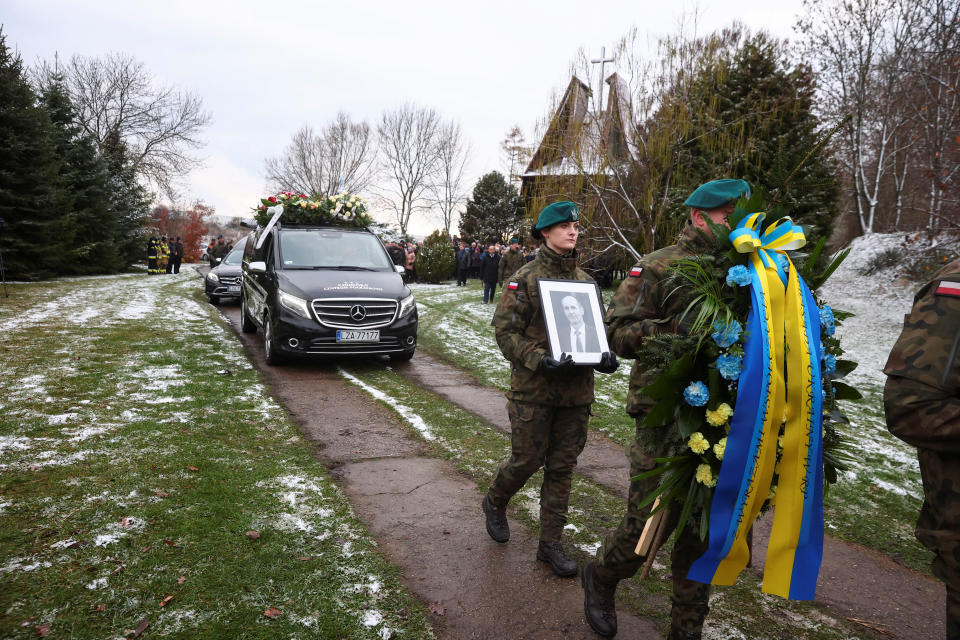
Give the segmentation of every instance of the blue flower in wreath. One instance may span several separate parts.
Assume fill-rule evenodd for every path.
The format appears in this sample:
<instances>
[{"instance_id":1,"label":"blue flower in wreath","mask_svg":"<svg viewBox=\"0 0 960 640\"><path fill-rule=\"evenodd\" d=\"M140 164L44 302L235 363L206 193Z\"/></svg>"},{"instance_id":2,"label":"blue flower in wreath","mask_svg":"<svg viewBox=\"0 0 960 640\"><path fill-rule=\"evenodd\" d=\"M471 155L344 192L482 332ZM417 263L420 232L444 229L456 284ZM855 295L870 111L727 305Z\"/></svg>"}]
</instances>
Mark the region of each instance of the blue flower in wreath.
<instances>
[{"instance_id":1,"label":"blue flower in wreath","mask_svg":"<svg viewBox=\"0 0 960 640\"><path fill-rule=\"evenodd\" d=\"M729 286L746 286L750 284L751 280L750 273L746 266L740 265L736 265L729 268L726 277L726 284Z\"/></svg>"},{"instance_id":2,"label":"blue flower in wreath","mask_svg":"<svg viewBox=\"0 0 960 640\"><path fill-rule=\"evenodd\" d=\"M713 327L714 331L711 336L719 347L724 348L729 347L739 339L742 331L742 327L738 321L734 320L729 323L725 323L721 321L716 322Z\"/></svg>"},{"instance_id":3,"label":"blue flower in wreath","mask_svg":"<svg viewBox=\"0 0 960 640\"><path fill-rule=\"evenodd\" d=\"M717 369L722 377L727 380L733 381L737 380L740 376L742 365L742 357L737 355L729 354L724 354L719 356L716 362Z\"/></svg>"},{"instance_id":4,"label":"blue flower in wreath","mask_svg":"<svg viewBox=\"0 0 960 640\"><path fill-rule=\"evenodd\" d=\"M836 372L836 357L832 354L826 354L823 359L823 374L828 376Z\"/></svg>"},{"instance_id":5,"label":"blue flower in wreath","mask_svg":"<svg viewBox=\"0 0 960 640\"><path fill-rule=\"evenodd\" d=\"M700 407L705 406L709 400L709 391L705 383L701 381L697 381L689 384L683 393L684 400L691 406Z\"/></svg>"},{"instance_id":6,"label":"blue flower in wreath","mask_svg":"<svg viewBox=\"0 0 960 640\"><path fill-rule=\"evenodd\" d=\"M835 318L832 309L829 305L824 305L819 309L820 323L823 332L828 336L834 336L836 326L835 323Z\"/></svg>"}]
</instances>

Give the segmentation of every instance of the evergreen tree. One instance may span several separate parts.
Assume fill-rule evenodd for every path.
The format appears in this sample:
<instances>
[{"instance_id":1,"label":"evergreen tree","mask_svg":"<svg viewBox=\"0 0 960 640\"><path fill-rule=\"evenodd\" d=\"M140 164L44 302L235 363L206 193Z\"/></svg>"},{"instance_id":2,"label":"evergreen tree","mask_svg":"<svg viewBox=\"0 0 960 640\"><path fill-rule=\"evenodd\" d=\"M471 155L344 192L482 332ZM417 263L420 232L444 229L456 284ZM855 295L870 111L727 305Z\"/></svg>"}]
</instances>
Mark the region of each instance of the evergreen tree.
<instances>
[{"instance_id":1,"label":"evergreen tree","mask_svg":"<svg viewBox=\"0 0 960 640\"><path fill-rule=\"evenodd\" d=\"M118 135L113 135L107 141L103 148L104 157L110 177L108 196L110 218L116 222L113 232L113 241L116 245L120 261L124 267L143 261L145 255L152 194L140 184L135 168L129 157L126 147Z\"/></svg>"},{"instance_id":2,"label":"evergreen tree","mask_svg":"<svg viewBox=\"0 0 960 640\"><path fill-rule=\"evenodd\" d=\"M455 270L456 264L455 253L447 235L439 230L435 230L422 243L417 253L416 268L418 278L430 283L438 283L451 277Z\"/></svg>"},{"instance_id":3,"label":"evergreen tree","mask_svg":"<svg viewBox=\"0 0 960 640\"><path fill-rule=\"evenodd\" d=\"M21 58L7 47L5 35L0 31L0 216L9 226L0 236L8 277L24 279L40 279L57 274L63 269L73 230L69 218L61 208L69 203L69 199L59 192L59 165L50 121L25 77Z\"/></svg>"},{"instance_id":4,"label":"evergreen tree","mask_svg":"<svg viewBox=\"0 0 960 640\"><path fill-rule=\"evenodd\" d=\"M48 71L42 82L42 101L53 126L53 136L57 156L61 161L59 172L59 190L63 195L59 209L69 216L72 233L70 237L64 237L69 243L61 273L68 274L109 273L118 271L127 266L122 259L115 239L117 231L116 221L109 210L108 189L110 178L106 164L99 155L94 140L84 133L79 124L62 75L56 71Z\"/></svg>"},{"instance_id":5,"label":"evergreen tree","mask_svg":"<svg viewBox=\"0 0 960 640\"><path fill-rule=\"evenodd\" d=\"M460 236L464 239L486 243L504 242L512 235L517 233L523 221L524 211L523 202L514 186L508 183L501 173L493 171L480 178L473 190L472 198L467 201L466 210L460 221Z\"/></svg>"},{"instance_id":6,"label":"evergreen tree","mask_svg":"<svg viewBox=\"0 0 960 640\"><path fill-rule=\"evenodd\" d=\"M744 178L756 190L764 190L770 203L782 205L786 213L808 228L808 236L828 236L837 212L837 187L827 152L820 147L819 122L813 113L815 83L811 70L805 64L791 65L784 44L761 32L746 37L718 57L715 64L704 68L691 87L691 126L677 156L678 166L674 206L680 210L682 201L698 185L715 178Z\"/></svg>"}]
</instances>

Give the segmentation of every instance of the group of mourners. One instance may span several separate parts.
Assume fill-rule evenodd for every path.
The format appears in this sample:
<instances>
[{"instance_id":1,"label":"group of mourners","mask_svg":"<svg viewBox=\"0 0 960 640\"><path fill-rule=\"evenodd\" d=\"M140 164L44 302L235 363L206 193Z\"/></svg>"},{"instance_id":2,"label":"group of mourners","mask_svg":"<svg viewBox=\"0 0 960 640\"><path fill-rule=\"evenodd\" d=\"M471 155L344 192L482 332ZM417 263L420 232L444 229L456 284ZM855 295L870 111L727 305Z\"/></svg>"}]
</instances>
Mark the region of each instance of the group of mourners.
<instances>
[{"instance_id":1,"label":"group of mourners","mask_svg":"<svg viewBox=\"0 0 960 640\"><path fill-rule=\"evenodd\" d=\"M152 235L147 242L147 250L148 274L163 274L178 273L184 256L184 249L180 236L168 242L167 236L156 237Z\"/></svg>"},{"instance_id":2,"label":"group of mourners","mask_svg":"<svg viewBox=\"0 0 960 640\"><path fill-rule=\"evenodd\" d=\"M544 469L540 497L540 534L536 557L561 577L581 576L586 621L597 634L607 637L617 634L615 595L619 583L634 576L648 559L635 551L653 506L639 506L657 487L658 477L631 480L625 514L617 527L606 535L594 558L581 568L566 553L561 542L567 515L573 469L586 444L591 405L594 401L594 371L610 374L619 368L617 357L635 359L646 337L686 331L680 322L686 310L667 286L671 265L706 251L710 224L725 225L739 198L751 194L746 181L725 179L702 184L685 200L691 215L677 243L645 255L619 286L605 314L605 329L611 351L603 354L598 365L578 365L568 354L552 357L537 283L538 279L593 280L578 264L576 245L580 230L576 204L557 201L541 210L531 234L542 244L533 259L520 264L503 290L492 321L498 345L511 366L511 385L506 394L512 431L510 456L501 462L482 504L486 530L494 541L505 544L511 536L505 508L532 475ZM887 365L886 409L889 428L894 434L919 447L925 499L917 531L918 538L936 553L934 572L947 584L947 639L960 640L960 355L960 258L943 269L920 293ZM688 570L709 546L690 525L681 532L671 551L672 600L670 640L698 640L709 608L710 585L688 579ZM655 459L671 455L665 447L639 444L669 440L646 434L628 446L631 479L656 467ZM643 418L655 402L642 392L653 376L633 363L625 410L636 420L638 436ZM669 510L664 534L668 535L678 526L677 514ZM459 255L473 251L462 244L458 258L458 284L464 283ZM518 251L515 237L508 251ZM504 281L500 271L493 283Z\"/></svg>"},{"instance_id":3,"label":"group of mourners","mask_svg":"<svg viewBox=\"0 0 960 640\"><path fill-rule=\"evenodd\" d=\"M512 237L506 247L496 243L484 247L474 242L469 244L454 238L453 243L456 253L456 274L458 286L466 285L469 278L477 278L483 282L483 304L495 302L496 290L498 286L502 289L505 279L510 277L522 266L535 259L538 250L521 247L518 237Z\"/></svg>"}]
</instances>

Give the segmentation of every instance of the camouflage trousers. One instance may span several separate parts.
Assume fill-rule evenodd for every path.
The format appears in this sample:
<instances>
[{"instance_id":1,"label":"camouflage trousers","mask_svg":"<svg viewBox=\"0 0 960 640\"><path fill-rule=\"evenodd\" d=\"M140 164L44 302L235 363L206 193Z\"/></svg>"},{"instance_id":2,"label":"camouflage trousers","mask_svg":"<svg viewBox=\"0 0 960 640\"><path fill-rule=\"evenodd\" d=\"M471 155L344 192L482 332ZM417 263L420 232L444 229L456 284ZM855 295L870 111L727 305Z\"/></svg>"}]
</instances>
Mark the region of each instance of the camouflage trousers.
<instances>
[{"instance_id":1,"label":"camouflage trousers","mask_svg":"<svg viewBox=\"0 0 960 640\"><path fill-rule=\"evenodd\" d=\"M597 552L598 576L609 581L628 579L637 573L645 563L647 557L636 555L635 549L651 510L651 504L639 510L636 506L658 486L659 477L630 482L626 513L617 529L606 536ZM673 585L671 623L673 628L696 632L701 631L704 620L709 610L710 585L686 579L686 575L693 562L705 552L707 545L688 523L671 551L671 569ZM667 452L647 450L635 440L628 449L627 454L630 464L630 478L656 467L654 458L667 456ZM679 516L677 508L668 511L664 540L675 530Z\"/></svg>"},{"instance_id":2,"label":"camouflage trousers","mask_svg":"<svg viewBox=\"0 0 960 640\"><path fill-rule=\"evenodd\" d=\"M589 415L589 405L559 407L509 400L507 406L512 428L512 454L500 464L488 493L491 504L503 507L524 485L528 479L543 466L544 472L540 495L540 539L546 541L559 541L566 522L573 468L586 443Z\"/></svg>"},{"instance_id":3,"label":"camouflage trousers","mask_svg":"<svg viewBox=\"0 0 960 640\"><path fill-rule=\"evenodd\" d=\"M934 574L944 582L947 591L946 640L960 640L960 454L943 453L919 447L918 455L923 484L924 500L917 524L916 535L919 541L936 554L932 569Z\"/></svg>"}]
</instances>

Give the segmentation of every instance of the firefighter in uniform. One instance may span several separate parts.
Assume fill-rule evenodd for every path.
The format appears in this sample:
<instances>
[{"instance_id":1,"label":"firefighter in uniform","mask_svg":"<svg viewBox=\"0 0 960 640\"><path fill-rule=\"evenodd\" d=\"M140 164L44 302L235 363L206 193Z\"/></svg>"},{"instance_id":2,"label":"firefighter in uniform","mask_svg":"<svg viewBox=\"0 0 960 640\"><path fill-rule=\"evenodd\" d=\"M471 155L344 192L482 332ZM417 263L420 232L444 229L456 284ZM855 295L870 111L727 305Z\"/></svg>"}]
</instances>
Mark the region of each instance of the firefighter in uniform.
<instances>
[{"instance_id":1,"label":"firefighter in uniform","mask_svg":"<svg viewBox=\"0 0 960 640\"><path fill-rule=\"evenodd\" d=\"M157 273L169 273L168 267L169 263L170 250L166 236L162 236L158 248L158 256Z\"/></svg>"},{"instance_id":2,"label":"firefighter in uniform","mask_svg":"<svg viewBox=\"0 0 960 640\"><path fill-rule=\"evenodd\" d=\"M960 640L960 259L956 259L941 269L917 294L910 314L906 316L902 332L890 354L884 370L888 377L883 394L887 425L892 434L917 448L924 498L915 532L917 539L935 554L932 570L946 585L946 640Z\"/></svg>"},{"instance_id":3,"label":"firefighter in uniform","mask_svg":"<svg viewBox=\"0 0 960 640\"><path fill-rule=\"evenodd\" d=\"M147 248L148 274L152 275L157 273L158 247L157 241L155 237L151 236L148 241Z\"/></svg>"},{"instance_id":4,"label":"firefighter in uniform","mask_svg":"<svg viewBox=\"0 0 960 640\"><path fill-rule=\"evenodd\" d=\"M691 257L707 249L697 229L707 230L704 216L719 224L725 224L739 196L751 194L749 185L744 180L714 180L698 187L684 203L692 208L691 218L682 232L678 243L650 253L631 269L612 299L605 318L610 346L620 357L635 358L642 348L644 337L684 331L678 324L687 308L679 296L672 296L666 283L671 265L682 259ZM617 625L614 598L618 582L633 576L645 563L647 557L637 555L635 550L651 509L650 504L641 509L636 506L657 487L659 479L654 477L630 482L626 513L618 528L605 537L594 561L584 566L581 577L585 596L584 608L587 621L597 634L608 637L616 635ZM688 567L706 550L707 545L691 527L685 527L671 553L673 587L670 640L699 640L704 619L707 613L710 585L686 579ZM658 446L666 427L641 427L641 420L655 402L640 391L658 376L659 371L641 371L635 361L631 372L626 411L637 420L636 437L627 450L631 478L656 467L654 459L668 454ZM673 509L668 513L667 534L676 526L678 513Z\"/></svg>"},{"instance_id":5,"label":"firefighter in uniform","mask_svg":"<svg viewBox=\"0 0 960 640\"><path fill-rule=\"evenodd\" d=\"M619 365L612 352L604 353L600 363L594 367L576 365L570 355L562 353L559 360L550 356L537 282L539 278L563 279L591 281L590 276L578 267L575 246L579 233L577 208L572 202L558 202L548 206L540 213L533 234L544 239L544 245L536 260L525 265L510 278L502 294L492 321L499 347L511 366L511 383L507 406L512 428L510 457L501 462L482 505L487 532L496 542L505 543L510 538L505 509L509 501L538 469L544 469L540 501L540 539L536 558L547 563L558 576L568 577L576 576L578 565L564 553L560 541L566 518L573 469L586 442L590 406L594 399L594 369L611 374Z\"/></svg>"}]
</instances>

